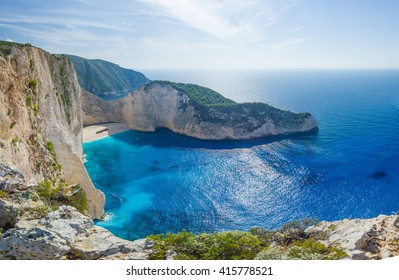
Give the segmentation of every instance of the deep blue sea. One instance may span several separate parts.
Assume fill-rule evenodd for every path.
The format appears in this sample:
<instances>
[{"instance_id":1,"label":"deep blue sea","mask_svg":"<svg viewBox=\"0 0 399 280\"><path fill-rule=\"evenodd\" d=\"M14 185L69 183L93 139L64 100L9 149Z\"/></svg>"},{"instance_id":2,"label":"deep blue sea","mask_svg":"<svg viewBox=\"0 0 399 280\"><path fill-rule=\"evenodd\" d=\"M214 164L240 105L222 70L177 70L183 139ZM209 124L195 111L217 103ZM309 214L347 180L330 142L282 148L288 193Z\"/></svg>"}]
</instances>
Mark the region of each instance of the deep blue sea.
<instances>
[{"instance_id":1,"label":"deep blue sea","mask_svg":"<svg viewBox=\"0 0 399 280\"><path fill-rule=\"evenodd\" d=\"M288 71L205 72L195 71L152 71L145 74L150 78L195 83L209 87L238 102L261 101L286 110L312 113L319 122L320 129L316 132L287 137L276 137L246 141L202 141L176 134L164 129L151 133L129 131L103 139L84 144L87 170L95 185L105 193L108 219L97 223L123 238L135 239L158 233L177 232L183 229L197 233L238 229L243 230L258 226L270 229L278 227L287 222L307 217L322 220L334 220L346 218L365 218L399 211L399 70L337 70L309 71Z\"/></svg>"}]
</instances>

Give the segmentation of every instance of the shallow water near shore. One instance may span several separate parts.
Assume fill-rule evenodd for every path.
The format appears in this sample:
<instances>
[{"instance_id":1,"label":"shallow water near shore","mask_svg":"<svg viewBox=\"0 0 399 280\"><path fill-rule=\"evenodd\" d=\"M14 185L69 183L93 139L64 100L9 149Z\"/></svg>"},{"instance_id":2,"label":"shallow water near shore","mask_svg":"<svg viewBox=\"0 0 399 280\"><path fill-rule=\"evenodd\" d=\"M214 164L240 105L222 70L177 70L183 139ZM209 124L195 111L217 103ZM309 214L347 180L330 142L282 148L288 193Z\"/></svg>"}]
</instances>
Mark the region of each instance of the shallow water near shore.
<instances>
[{"instance_id":1,"label":"shallow water near shore","mask_svg":"<svg viewBox=\"0 0 399 280\"><path fill-rule=\"evenodd\" d=\"M97 223L121 237L128 239L138 239L151 234L177 232L185 229L196 233L238 229L245 230L255 226L260 226L270 229L278 227L289 221L308 217L323 220L334 220L346 218L366 218L399 211L399 70L340 71L217 72L147 72L150 79L165 79L180 82L190 82L213 88L225 96L239 102L264 102L280 108L297 112L311 112L319 122L320 128L317 132L247 141L203 141L175 134L165 129L158 130L154 133L128 131L99 140L84 144L87 170L95 185L106 194L106 210L110 218Z\"/></svg>"}]
</instances>

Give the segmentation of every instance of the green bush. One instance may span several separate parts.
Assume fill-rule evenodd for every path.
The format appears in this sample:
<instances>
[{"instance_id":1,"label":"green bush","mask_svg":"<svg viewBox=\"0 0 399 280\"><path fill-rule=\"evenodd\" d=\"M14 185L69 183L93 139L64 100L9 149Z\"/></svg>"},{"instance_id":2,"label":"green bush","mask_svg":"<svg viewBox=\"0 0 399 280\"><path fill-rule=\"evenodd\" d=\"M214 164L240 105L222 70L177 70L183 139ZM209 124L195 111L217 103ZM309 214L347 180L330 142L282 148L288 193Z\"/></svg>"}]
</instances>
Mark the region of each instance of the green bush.
<instances>
[{"instance_id":1,"label":"green bush","mask_svg":"<svg viewBox=\"0 0 399 280\"><path fill-rule=\"evenodd\" d=\"M11 141L11 144L15 147L20 140L19 139L16 135Z\"/></svg>"},{"instance_id":2,"label":"green bush","mask_svg":"<svg viewBox=\"0 0 399 280\"><path fill-rule=\"evenodd\" d=\"M28 86L28 87L34 91L36 88L38 83L36 79L31 79L30 81L29 79Z\"/></svg>"},{"instance_id":3,"label":"green bush","mask_svg":"<svg viewBox=\"0 0 399 280\"><path fill-rule=\"evenodd\" d=\"M54 146L53 142L49 141L46 143L46 147L47 149L53 157L54 158L56 158L56 155Z\"/></svg>"},{"instance_id":4,"label":"green bush","mask_svg":"<svg viewBox=\"0 0 399 280\"><path fill-rule=\"evenodd\" d=\"M70 196L66 198L66 204L67 204L76 208L80 213L84 214L88 214L89 208L89 202L88 202L86 193L79 185L79 190L71 196Z\"/></svg>"},{"instance_id":5,"label":"green bush","mask_svg":"<svg viewBox=\"0 0 399 280\"><path fill-rule=\"evenodd\" d=\"M159 235L151 235L147 236L147 239L154 241L154 245L152 247L153 252L149 257L150 260L163 260L165 259L165 255L167 248L166 244L163 241L163 235L161 234L157 234Z\"/></svg>"},{"instance_id":6,"label":"green bush","mask_svg":"<svg viewBox=\"0 0 399 280\"><path fill-rule=\"evenodd\" d=\"M61 99L65 107L66 106L70 106L71 102L70 97L68 94L64 93L62 94L61 95Z\"/></svg>"},{"instance_id":7,"label":"green bush","mask_svg":"<svg viewBox=\"0 0 399 280\"><path fill-rule=\"evenodd\" d=\"M256 237L251 234L245 232L237 231L232 231L230 232L222 232L210 235L199 235L199 240L204 242L205 245L208 250L204 255L203 259L214 260L238 260L253 259L262 249L260 240Z\"/></svg>"},{"instance_id":8,"label":"green bush","mask_svg":"<svg viewBox=\"0 0 399 280\"><path fill-rule=\"evenodd\" d=\"M38 114L38 111L37 104L32 104L31 108L32 108L33 111L35 116L39 115Z\"/></svg>"},{"instance_id":9,"label":"green bush","mask_svg":"<svg viewBox=\"0 0 399 280\"><path fill-rule=\"evenodd\" d=\"M72 194L64 195L61 190L65 185L62 181L55 187L56 183L54 181L46 180L34 187L34 191L45 204L52 209L56 208L61 205L69 205L75 207L80 213L84 214L88 214L89 208L89 204L86 193L78 184L76 187L77 191Z\"/></svg>"},{"instance_id":10,"label":"green bush","mask_svg":"<svg viewBox=\"0 0 399 280\"><path fill-rule=\"evenodd\" d=\"M256 255L255 260L282 260L287 259L287 256L280 248L276 247L270 247L262 251Z\"/></svg>"},{"instance_id":11,"label":"green bush","mask_svg":"<svg viewBox=\"0 0 399 280\"><path fill-rule=\"evenodd\" d=\"M31 107L32 105L32 99L30 95L27 95L26 98L26 106Z\"/></svg>"},{"instance_id":12,"label":"green bush","mask_svg":"<svg viewBox=\"0 0 399 280\"><path fill-rule=\"evenodd\" d=\"M44 217L50 212L53 210L51 207L44 205L40 205L42 206L39 206L32 208L29 210L30 214L30 218L39 219L43 218Z\"/></svg>"},{"instance_id":13,"label":"green bush","mask_svg":"<svg viewBox=\"0 0 399 280\"><path fill-rule=\"evenodd\" d=\"M34 189L35 191L41 199L46 201L48 202L52 202L55 200L57 200L57 196L59 193L60 189L55 187L53 187L53 182L48 180L45 180L37 185Z\"/></svg>"},{"instance_id":14,"label":"green bush","mask_svg":"<svg viewBox=\"0 0 399 280\"><path fill-rule=\"evenodd\" d=\"M260 260L307 259L332 260L336 260L346 258L347 254L336 245L327 247L313 237L320 235L318 231L306 231L307 228L315 223L315 220L306 219L299 221L294 221L287 224L277 231L269 231L259 227L253 228L247 232L237 231L222 232L211 234L204 233L198 235L185 231L175 234L169 233L165 235L160 234L148 236L147 238L154 241L153 252L149 259L165 259L168 251L175 252L174 259L181 260L249 260L253 259Z\"/></svg>"},{"instance_id":15,"label":"green bush","mask_svg":"<svg viewBox=\"0 0 399 280\"><path fill-rule=\"evenodd\" d=\"M14 47L20 48L27 47L31 47L31 44L22 44L14 42L4 41L0 41L0 54L4 56L4 55L8 55L11 54L11 49Z\"/></svg>"},{"instance_id":16,"label":"green bush","mask_svg":"<svg viewBox=\"0 0 399 280\"><path fill-rule=\"evenodd\" d=\"M301 241L295 241L289 250L288 255L289 259L312 260L335 260L342 259L348 256L344 251L335 246L328 247L313 238Z\"/></svg>"},{"instance_id":17,"label":"green bush","mask_svg":"<svg viewBox=\"0 0 399 280\"><path fill-rule=\"evenodd\" d=\"M155 251L150 257L150 259L156 259L160 260L165 259L165 255L166 251L171 249L179 251L177 258L180 259L190 259L194 260L199 258L197 257L203 253L199 251L202 244L197 243L197 237L192 233L183 230L182 232L175 234L168 233L165 236L160 234L156 235L151 235L146 238L154 240L156 244L151 248Z\"/></svg>"},{"instance_id":18,"label":"green bush","mask_svg":"<svg viewBox=\"0 0 399 280\"><path fill-rule=\"evenodd\" d=\"M34 66L34 61L31 59L29 63L29 67L31 71L34 71L35 65Z\"/></svg>"},{"instance_id":19,"label":"green bush","mask_svg":"<svg viewBox=\"0 0 399 280\"><path fill-rule=\"evenodd\" d=\"M310 234L305 230L312 225L313 225L318 221L315 219L303 219L299 221L293 221L286 224L282 226L275 236L275 240L279 245L283 246L287 246L294 242L298 240L302 240L306 239L310 237Z\"/></svg>"},{"instance_id":20,"label":"green bush","mask_svg":"<svg viewBox=\"0 0 399 280\"><path fill-rule=\"evenodd\" d=\"M263 229L265 228L258 227L254 227L256 228L250 228L248 232L253 235L258 237L261 242L262 246L265 247L269 246L275 239L275 237L276 231L270 231Z\"/></svg>"},{"instance_id":21,"label":"green bush","mask_svg":"<svg viewBox=\"0 0 399 280\"><path fill-rule=\"evenodd\" d=\"M168 85L183 93L187 95L196 103L202 106L208 107L215 106L228 106L235 105L237 104L233 101L224 97L220 94L211 89L197 85L193 84L176 83L167 81L155 81L145 86L147 88L154 84Z\"/></svg>"},{"instance_id":22,"label":"green bush","mask_svg":"<svg viewBox=\"0 0 399 280\"><path fill-rule=\"evenodd\" d=\"M46 147L52 157L54 162L53 161L53 166L54 170L61 170L61 166L58 162L57 157L54 146L53 142L49 141L46 143Z\"/></svg>"},{"instance_id":23,"label":"green bush","mask_svg":"<svg viewBox=\"0 0 399 280\"><path fill-rule=\"evenodd\" d=\"M155 236L149 236L148 238L153 240L157 243L153 246L154 252L150 259L164 259L166 250L171 250L176 252L175 259L186 260L238 260L253 259L262 249L260 240L253 235L245 232L237 231L223 232L212 234L201 234L197 235L184 231L177 234L168 234L164 237L159 235Z\"/></svg>"},{"instance_id":24,"label":"green bush","mask_svg":"<svg viewBox=\"0 0 399 280\"><path fill-rule=\"evenodd\" d=\"M12 42L2 41L0 41L0 54L4 56L11 54L11 49L13 45Z\"/></svg>"},{"instance_id":25,"label":"green bush","mask_svg":"<svg viewBox=\"0 0 399 280\"><path fill-rule=\"evenodd\" d=\"M0 198L6 197L8 195L7 192L6 192L2 190L0 190Z\"/></svg>"}]
</instances>

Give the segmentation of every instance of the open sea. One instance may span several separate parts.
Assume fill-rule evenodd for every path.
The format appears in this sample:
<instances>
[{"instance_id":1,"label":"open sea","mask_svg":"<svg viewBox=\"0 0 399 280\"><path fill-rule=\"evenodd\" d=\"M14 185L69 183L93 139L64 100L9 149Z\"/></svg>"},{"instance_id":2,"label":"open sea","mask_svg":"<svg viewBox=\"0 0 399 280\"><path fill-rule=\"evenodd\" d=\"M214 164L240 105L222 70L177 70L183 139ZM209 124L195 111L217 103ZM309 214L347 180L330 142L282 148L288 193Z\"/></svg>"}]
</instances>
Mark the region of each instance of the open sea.
<instances>
[{"instance_id":1,"label":"open sea","mask_svg":"<svg viewBox=\"0 0 399 280\"><path fill-rule=\"evenodd\" d=\"M238 102L264 102L282 109L312 113L318 121L320 129L315 132L292 136L275 137L245 141L203 141L175 134L165 129L160 129L153 133L129 131L84 144L86 159L85 165L96 187L105 192L107 220L96 222L122 238L134 240L152 234L178 232L184 229L195 233L231 230L247 230L258 225L270 230L290 221L305 218L315 218L329 221L346 218L367 218L399 211L399 70L312 70L278 71L219 72L193 71L149 71L145 73L149 78L199 84L214 89L225 96Z\"/></svg>"}]
</instances>

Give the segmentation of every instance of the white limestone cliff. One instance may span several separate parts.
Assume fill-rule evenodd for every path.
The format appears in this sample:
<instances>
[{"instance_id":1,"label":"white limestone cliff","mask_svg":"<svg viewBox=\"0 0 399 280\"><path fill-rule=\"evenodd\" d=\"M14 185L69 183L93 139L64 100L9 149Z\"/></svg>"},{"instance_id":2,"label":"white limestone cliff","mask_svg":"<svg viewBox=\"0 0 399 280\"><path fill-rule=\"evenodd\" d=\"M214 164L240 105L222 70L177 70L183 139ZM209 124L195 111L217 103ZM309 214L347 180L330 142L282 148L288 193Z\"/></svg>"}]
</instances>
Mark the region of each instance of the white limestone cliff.
<instances>
[{"instance_id":1,"label":"white limestone cliff","mask_svg":"<svg viewBox=\"0 0 399 280\"><path fill-rule=\"evenodd\" d=\"M309 131L317 128L318 124L314 117L307 113L296 114L288 111L283 111L261 103L253 104L238 104L231 106L214 106L206 107L198 105L186 94L165 83L155 81L134 91L122 99L111 101L105 101L85 91L83 104L84 118L84 125L112 122L123 122L133 129L141 131L154 131L158 128L168 128L174 132L201 139L213 140L226 139L248 139L276 135Z\"/></svg>"},{"instance_id":2,"label":"white limestone cliff","mask_svg":"<svg viewBox=\"0 0 399 280\"><path fill-rule=\"evenodd\" d=\"M9 55L0 55L0 163L18 170L24 178L26 185L33 185L46 180L58 180L65 177L67 184L80 184L86 192L90 203L90 215L95 218L99 218L103 215L104 195L94 187L83 165L82 158L83 154L82 145L82 115L81 100L82 90L79 86L73 66L67 58L54 56L40 49L33 47L23 46L25 47L11 47ZM54 148L56 160L49 149L49 142Z\"/></svg>"},{"instance_id":3,"label":"white limestone cliff","mask_svg":"<svg viewBox=\"0 0 399 280\"><path fill-rule=\"evenodd\" d=\"M147 259L152 252L151 248L152 242L144 240L127 241L114 236L106 229L93 225L93 221L88 217L81 214L75 208L68 206L60 206L58 210L48 213L43 219L28 220L22 220L6 232L0 238L0 259L12 259L47 260L70 259Z\"/></svg>"}]
</instances>

